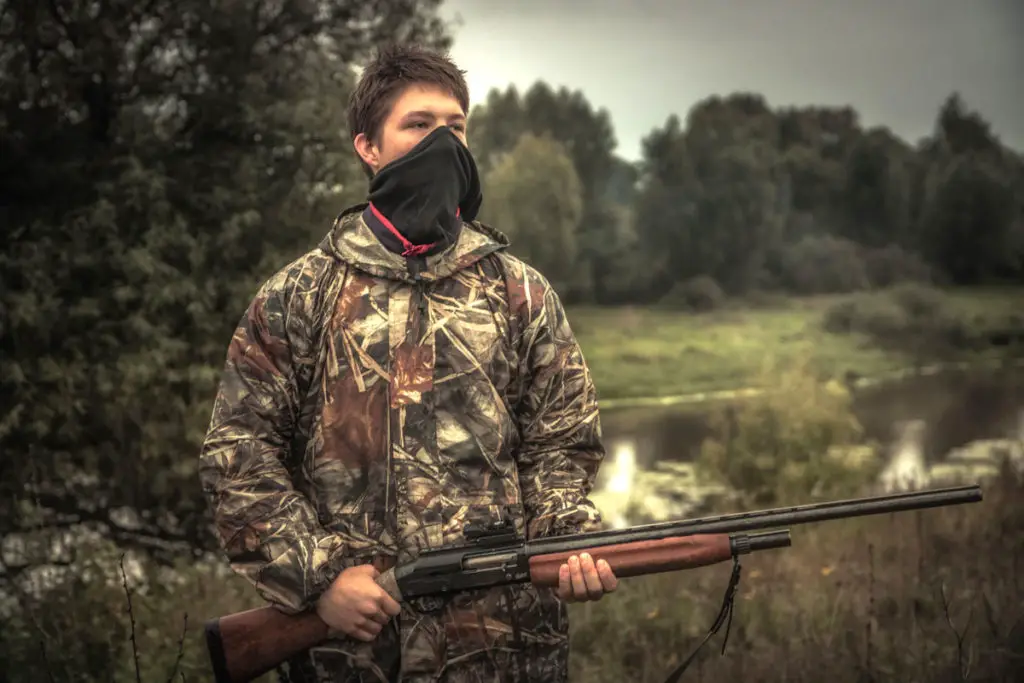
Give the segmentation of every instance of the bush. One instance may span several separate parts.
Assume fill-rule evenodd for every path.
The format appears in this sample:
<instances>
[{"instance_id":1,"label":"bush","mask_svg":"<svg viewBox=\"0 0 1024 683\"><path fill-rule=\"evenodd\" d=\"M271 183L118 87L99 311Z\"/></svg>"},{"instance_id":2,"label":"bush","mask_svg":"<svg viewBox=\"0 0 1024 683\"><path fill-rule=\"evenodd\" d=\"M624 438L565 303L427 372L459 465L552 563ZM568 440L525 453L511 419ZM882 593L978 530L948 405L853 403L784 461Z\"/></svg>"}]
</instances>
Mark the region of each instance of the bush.
<instances>
[{"instance_id":1,"label":"bush","mask_svg":"<svg viewBox=\"0 0 1024 683\"><path fill-rule=\"evenodd\" d=\"M781 272L778 279L792 293L803 295L846 293L867 289L870 283L865 265L860 254L860 247L852 241L828 235L809 235L784 248L780 256Z\"/></svg>"},{"instance_id":2,"label":"bush","mask_svg":"<svg viewBox=\"0 0 1024 683\"><path fill-rule=\"evenodd\" d=\"M887 336L898 330L903 331L907 326L907 318L892 301L873 297L864 297L839 302L829 307L823 315L823 327L826 331L845 334L854 333L864 333L875 336Z\"/></svg>"},{"instance_id":3,"label":"bush","mask_svg":"<svg viewBox=\"0 0 1024 683\"><path fill-rule=\"evenodd\" d=\"M868 248L863 251L863 258L868 279L873 288L886 288L903 283L920 283L929 284L935 281L931 268L919 255L905 250L895 245L888 245L881 248Z\"/></svg>"},{"instance_id":4,"label":"bush","mask_svg":"<svg viewBox=\"0 0 1024 683\"><path fill-rule=\"evenodd\" d=\"M714 279L706 275L700 275L678 283L660 300L659 304L667 308L696 312L708 312L719 308L727 298L722 289Z\"/></svg>"},{"instance_id":5,"label":"bush","mask_svg":"<svg viewBox=\"0 0 1024 683\"><path fill-rule=\"evenodd\" d=\"M814 496L834 497L855 492L878 473L878 463L856 462L838 455L861 441L862 428L852 411L851 397L846 389L835 382L822 383L806 367L798 366L781 372L767 371L759 384L767 389L763 395L713 413L710 425L713 434L703 443L697 466L703 475L736 491L746 505L777 505Z\"/></svg>"},{"instance_id":6,"label":"bush","mask_svg":"<svg viewBox=\"0 0 1024 683\"><path fill-rule=\"evenodd\" d=\"M246 582L229 573L221 561L212 566L185 558L170 568L160 567L141 556L124 558L122 567L121 553L108 542L92 541L77 548L77 559L68 566L48 569L35 575L48 576L54 580L25 582L17 591L18 601L0 612L0 663L0 680L11 683L67 683L136 682L135 655L137 651L140 680L145 682L170 680L194 683L213 679L202 631L204 620L261 605L261 600Z\"/></svg>"},{"instance_id":7,"label":"bush","mask_svg":"<svg viewBox=\"0 0 1024 683\"><path fill-rule=\"evenodd\" d=\"M868 335L883 346L903 348L909 350L928 350L965 349L971 345L973 338L970 321L957 311L942 292L926 285L907 283L893 288L881 294L867 294L833 304L824 312L821 326L827 331L840 334L859 333Z\"/></svg>"}]
</instances>

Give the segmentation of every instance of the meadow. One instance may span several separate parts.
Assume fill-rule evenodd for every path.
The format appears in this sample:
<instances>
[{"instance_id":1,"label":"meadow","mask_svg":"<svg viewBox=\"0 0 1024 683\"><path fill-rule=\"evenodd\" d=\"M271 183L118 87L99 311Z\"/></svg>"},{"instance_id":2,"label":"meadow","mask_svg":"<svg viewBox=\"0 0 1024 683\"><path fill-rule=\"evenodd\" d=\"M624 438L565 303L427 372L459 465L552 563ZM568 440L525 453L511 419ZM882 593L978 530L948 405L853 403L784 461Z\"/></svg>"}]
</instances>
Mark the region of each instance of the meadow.
<instances>
[{"instance_id":1,"label":"meadow","mask_svg":"<svg viewBox=\"0 0 1024 683\"><path fill-rule=\"evenodd\" d=\"M1024 330L1024 288L939 290L914 284L886 290L851 294L794 298L774 297L730 301L713 311L694 313L656 307L573 307L567 311L602 400L613 402L646 397L668 397L736 389L745 386L769 365L783 366L805 361L823 378L884 375L929 362L975 362L1007 355L1003 347L985 344L987 333L1009 329Z\"/></svg>"}]
</instances>

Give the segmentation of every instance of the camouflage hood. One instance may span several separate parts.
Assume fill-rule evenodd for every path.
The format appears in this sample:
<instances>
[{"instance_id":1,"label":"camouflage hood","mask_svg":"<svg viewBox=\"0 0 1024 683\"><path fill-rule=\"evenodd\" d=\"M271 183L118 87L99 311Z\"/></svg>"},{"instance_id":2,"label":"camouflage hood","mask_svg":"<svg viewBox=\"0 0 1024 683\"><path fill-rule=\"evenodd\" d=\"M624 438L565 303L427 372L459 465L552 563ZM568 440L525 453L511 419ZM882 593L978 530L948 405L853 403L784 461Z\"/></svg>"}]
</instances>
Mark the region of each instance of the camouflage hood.
<instances>
[{"instance_id":1,"label":"camouflage hood","mask_svg":"<svg viewBox=\"0 0 1024 683\"><path fill-rule=\"evenodd\" d=\"M385 248L362 218L362 214L367 205L363 203L349 208L338 217L333 228L321 241L320 248L340 261L375 277L411 283L415 281L407 266L406 258ZM509 244L508 238L500 232L479 222L464 223L456 244L437 254L426 257L426 268L419 274L422 279L429 281L441 280L472 266L488 255L507 248Z\"/></svg>"}]
</instances>

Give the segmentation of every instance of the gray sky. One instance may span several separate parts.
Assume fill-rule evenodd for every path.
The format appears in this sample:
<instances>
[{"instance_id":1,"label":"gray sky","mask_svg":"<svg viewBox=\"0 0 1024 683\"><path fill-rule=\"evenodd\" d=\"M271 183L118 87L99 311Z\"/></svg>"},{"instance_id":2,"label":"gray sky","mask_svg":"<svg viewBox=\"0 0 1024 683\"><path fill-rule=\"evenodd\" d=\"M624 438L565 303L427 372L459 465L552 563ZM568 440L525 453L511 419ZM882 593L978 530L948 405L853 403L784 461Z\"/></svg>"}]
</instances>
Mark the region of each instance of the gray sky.
<instances>
[{"instance_id":1,"label":"gray sky","mask_svg":"<svg viewBox=\"0 0 1024 683\"><path fill-rule=\"evenodd\" d=\"M761 92L773 107L793 104L852 105L860 114L863 125L885 125L911 143L931 132L939 105L951 91L958 90L971 107L981 112L1006 144L1024 151L1024 42L1015 37L1024 36L1024 0L632 0L447 0L442 14L463 19L456 33L453 57L466 70L473 100L480 103L489 89L513 83L524 90L537 79L582 90L593 105L610 110L619 143L618 153L631 161L639 157L639 140L674 112L684 118L691 106L707 96L743 90Z\"/></svg>"}]
</instances>

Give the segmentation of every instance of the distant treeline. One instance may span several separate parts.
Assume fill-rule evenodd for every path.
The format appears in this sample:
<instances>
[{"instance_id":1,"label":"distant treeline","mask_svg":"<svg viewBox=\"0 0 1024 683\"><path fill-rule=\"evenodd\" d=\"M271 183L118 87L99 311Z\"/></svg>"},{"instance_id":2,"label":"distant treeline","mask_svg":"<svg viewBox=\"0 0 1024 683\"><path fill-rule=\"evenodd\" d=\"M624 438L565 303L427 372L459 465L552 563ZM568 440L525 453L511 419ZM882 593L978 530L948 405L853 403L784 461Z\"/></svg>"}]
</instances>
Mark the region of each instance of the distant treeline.
<instances>
[{"instance_id":1,"label":"distant treeline","mask_svg":"<svg viewBox=\"0 0 1024 683\"><path fill-rule=\"evenodd\" d=\"M357 66L384 40L401 37L443 47L451 41L436 12L439 1L350 0L245 4L190 0L112 1L104 3L4 3L0 12L0 217L5 237L0 263L0 453L0 536L22 529L93 523L123 544L157 553L177 547L212 547L194 464L230 333L259 283L323 236L337 211L364 198L365 182L347 139L345 108ZM1024 165L1020 155L1003 147L983 119L954 96L940 107L933 136L913 148L882 129L864 130L852 109L773 110L757 94L712 97L647 136L642 161L634 167L616 156L612 121L579 93L538 84L525 92L493 92L471 113L470 140L485 177L484 220L512 236L515 251L544 270L568 302L647 304L701 289L740 294L756 289L804 292L848 290L910 279L936 279L965 285L1024 279ZM139 519L114 513L125 507L138 511Z\"/></svg>"},{"instance_id":2,"label":"distant treeline","mask_svg":"<svg viewBox=\"0 0 1024 683\"><path fill-rule=\"evenodd\" d=\"M473 152L488 171L486 218L512 236L514 248L557 279L571 300L598 303L648 303L691 296L694 290L720 289L729 295L769 289L798 294L846 292L910 280L965 285L1024 282L1024 156L1002 145L986 121L953 93L938 109L933 135L912 146L884 128L863 128L854 109L816 107L772 109L761 95L747 93L709 97L689 110L685 122L675 115L643 140L643 159L633 166L616 157L613 127L607 112L594 110L579 91L555 90L540 81L525 93L495 91L471 115Z\"/></svg>"}]
</instances>

